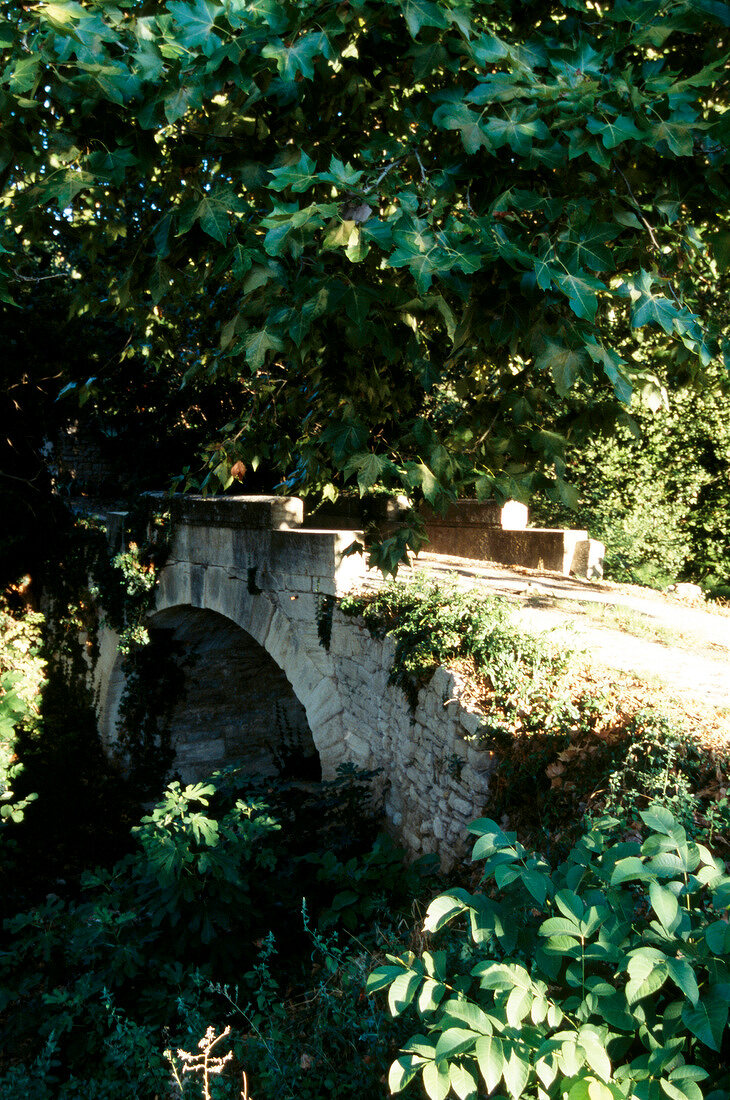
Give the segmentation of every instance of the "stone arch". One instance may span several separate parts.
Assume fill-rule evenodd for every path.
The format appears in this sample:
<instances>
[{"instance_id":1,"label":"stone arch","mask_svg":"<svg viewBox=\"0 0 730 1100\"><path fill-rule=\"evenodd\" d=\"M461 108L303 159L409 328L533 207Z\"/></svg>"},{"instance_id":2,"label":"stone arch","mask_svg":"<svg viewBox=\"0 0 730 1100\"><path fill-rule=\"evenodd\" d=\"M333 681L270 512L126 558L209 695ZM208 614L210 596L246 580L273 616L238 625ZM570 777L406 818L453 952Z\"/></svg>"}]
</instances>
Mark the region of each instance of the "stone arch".
<instances>
[{"instance_id":1,"label":"stone arch","mask_svg":"<svg viewBox=\"0 0 730 1100\"><path fill-rule=\"evenodd\" d=\"M321 777L321 764L302 703L298 700L286 676L260 644L234 622L216 612L187 605L180 605L153 613L148 620L151 638L164 643L178 670L180 682L167 722L174 756L174 769L186 783L199 781L229 764L241 765L251 775L317 780Z\"/></svg>"},{"instance_id":2,"label":"stone arch","mask_svg":"<svg viewBox=\"0 0 730 1100\"><path fill-rule=\"evenodd\" d=\"M303 706L311 735L321 763L323 779L333 778L339 764L344 761L343 708L329 659L317 667L307 652L306 641L298 636L297 623L288 620L274 595L262 592L220 567L177 561L165 566L158 585L155 608L150 617L152 624L162 613L189 608L216 613L239 628L264 650L286 677L296 698ZM97 670L100 733L106 745L112 749L114 743L119 705L124 687L122 660L116 649L116 635L104 629L100 642L100 658Z\"/></svg>"}]
</instances>

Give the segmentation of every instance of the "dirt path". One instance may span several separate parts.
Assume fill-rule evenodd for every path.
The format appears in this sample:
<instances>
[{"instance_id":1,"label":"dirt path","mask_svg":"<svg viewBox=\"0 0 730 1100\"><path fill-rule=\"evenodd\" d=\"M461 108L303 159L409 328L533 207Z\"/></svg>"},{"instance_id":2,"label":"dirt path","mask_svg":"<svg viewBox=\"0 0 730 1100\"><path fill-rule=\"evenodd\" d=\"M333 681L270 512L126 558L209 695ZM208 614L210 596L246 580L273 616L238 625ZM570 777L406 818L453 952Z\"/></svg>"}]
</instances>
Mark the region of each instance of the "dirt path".
<instances>
[{"instance_id":1,"label":"dirt path","mask_svg":"<svg viewBox=\"0 0 730 1100\"><path fill-rule=\"evenodd\" d=\"M730 611L690 602L639 587L587 581L558 574L519 569L432 554L421 554L414 564L414 571L425 570L435 576L448 576L468 586L476 584L483 590L508 597L515 606L517 619L534 631L550 631L558 642L574 650L585 651L593 662L646 678L673 695L695 700L716 710L730 708Z\"/></svg>"}]
</instances>

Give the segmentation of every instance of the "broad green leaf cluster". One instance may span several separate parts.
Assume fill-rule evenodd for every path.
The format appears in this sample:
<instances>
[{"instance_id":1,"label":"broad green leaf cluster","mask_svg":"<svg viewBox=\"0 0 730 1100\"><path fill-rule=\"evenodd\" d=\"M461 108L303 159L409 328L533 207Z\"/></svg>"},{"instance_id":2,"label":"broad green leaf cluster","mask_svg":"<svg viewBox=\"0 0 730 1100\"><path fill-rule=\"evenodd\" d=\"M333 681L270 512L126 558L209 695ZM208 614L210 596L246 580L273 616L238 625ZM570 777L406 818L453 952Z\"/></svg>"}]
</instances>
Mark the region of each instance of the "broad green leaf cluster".
<instances>
[{"instance_id":1,"label":"broad green leaf cluster","mask_svg":"<svg viewBox=\"0 0 730 1100\"><path fill-rule=\"evenodd\" d=\"M490 1096L571 1100L720 1100L728 1091L727 1028L730 999L730 937L726 915L730 900L730 876L704 845L692 842L669 810L656 804L640 814L647 832L645 840L614 840L616 821L602 818L576 844L565 863L555 870L488 818L473 822L474 860L483 861L482 889L472 893L459 887L439 896L429 907L423 928L440 937L430 951L392 955L369 976L369 991L386 990L392 1015L416 1014L420 1030L408 1040L390 1070L390 1088L395 1094L415 1079L431 1100Z\"/></svg>"},{"instance_id":2,"label":"broad green leaf cluster","mask_svg":"<svg viewBox=\"0 0 730 1100\"><path fill-rule=\"evenodd\" d=\"M597 2L540 0L521 6L476 0L359 0L337 6L313 0L175 0L159 3L56 0L35 5L7 4L0 24L0 264L6 301L19 280L36 277L35 256L74 291L74 312L113 318L131 333L122 358L93 383L102 389L135 356L174 379L181 361L187 386L198 380L233 385L239 406L232 422L211 424L205 489L230 485L233 462L265 470L289 490L332 497L342 490L402 492L440 508L458 494L523 493L539 484L546 460L560 489L564 471L559 451L540 429L576 386L627 403L648 368L633 355L644 333L654 333L677 365L692 362L699 373L723 353L723 328L707 313L700 289L727 269L727 9L697 0Z\"/></svg>"}]
</instances>

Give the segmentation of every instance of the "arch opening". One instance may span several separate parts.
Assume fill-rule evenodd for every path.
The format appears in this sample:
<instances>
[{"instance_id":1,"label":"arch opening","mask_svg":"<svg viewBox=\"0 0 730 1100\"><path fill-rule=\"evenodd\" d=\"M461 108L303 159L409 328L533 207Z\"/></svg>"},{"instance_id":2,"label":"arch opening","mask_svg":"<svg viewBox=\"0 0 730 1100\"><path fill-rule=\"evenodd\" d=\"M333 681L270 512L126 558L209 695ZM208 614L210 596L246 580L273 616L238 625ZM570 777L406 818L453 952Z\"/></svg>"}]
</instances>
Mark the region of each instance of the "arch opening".
<instances>
[{"instance_id":1,"label":"arch opening","mask_svg":"<svg viewBox=\"0 0 730 1100\"><path fill-rule=\"evenodd\" d=\"M321 764L304 708L282 669L256 640L233 621L216 612L185 605L161 610L150 617L151 632L166 635L181 673L181 689L169 712L168 728L174 757L172 768L186 783L199 781L223 766L237 765L253 776L308 780L321 780Z\"/></svg>"}]
</instances>

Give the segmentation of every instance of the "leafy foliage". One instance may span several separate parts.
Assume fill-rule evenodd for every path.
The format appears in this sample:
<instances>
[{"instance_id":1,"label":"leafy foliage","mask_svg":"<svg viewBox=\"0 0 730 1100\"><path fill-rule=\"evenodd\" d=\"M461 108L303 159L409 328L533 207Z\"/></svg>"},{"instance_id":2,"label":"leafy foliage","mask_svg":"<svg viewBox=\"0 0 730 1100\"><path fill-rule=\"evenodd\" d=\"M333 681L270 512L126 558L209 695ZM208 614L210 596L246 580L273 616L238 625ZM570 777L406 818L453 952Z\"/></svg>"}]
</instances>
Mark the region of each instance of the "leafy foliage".
<instances>
[{"instance_id":1,"label":"leafy foliage","mask_svg":"<svg viewBox=\"0 0 730 1100\"><path fill-rule=\"evenodd\" d=\"M435 935L459 917L467 917L466 931L450 927L438 949L389 956L388 964L376 968L367 983L371 992L387 988L391 1014L415 1013L422 1030L408 1039L389 1073L390 1092L399 1092L418 1077L430 1100L495 1095L501 1087L514 1100L525 1096L620 1099L666 1096L681 1100L724 1097L730 1080L726 1038L729 1002L727 980L730 945L723 916L730 900L730 877L705 846L693 843L668 809L656 805L641 813L647 835L645 840L613 841L614 820L605 817L578 841L564 864L554 869L487 818L469 827L477 837L472 858L484 862L481 891L450 890L431 903L423 927Z\"/></svg>"},{"instance_id":2,"label":"leafy foliage","mask_svg":"<svg viewBox=\"0 0 730 1100\"><path fill-rule=\"evenodd\" d=\"M30 793L22 800L15 800L11 784L22 768L15 752L17 730L19 726L33 721L37 713L37 697L44 678L45 666L40 654L40 633L43 616L37 613L26 611L22 616L12 615L0 603L0 829L12 822L18 823L22 821L24 810L35 795Z\"/></svg>"},{"instance_id":3,"label":"leafy foliage","mask_svg":"<svg viewBox=\"0 0 730 1100\"><path fill-rule=\"evenodd\" d=\"M667 403L667 409L636 402L629 415L610 438L604 434L576 440L566 465L579 497L574 508L543 500L532 512L537 521L584 527L606 544L605 570L608 577L662 587L678 579L696 580L711 592L723 593L730 554L724 527L730 459L730 404L727 386L721 376L703 390L690 379L672 385L666 376L655 377L662 391L650 390L649 395ZM658 368L660 357L648 351L647 356Z\"/></svg>"},{"instance_id":4,"label":"leafy foliage","mask_svg":"<svg viewBox=\"0 0 730 1100\"><path fill-rule=\"evenodd\" d=\"M723 321L712 318L702 289L727 268L726 12L718 4L678 3L665 10L636 1L603 8L577 0L533 3L525 10L473 0L356 0L354 4L182 1L142 8L62 0L38 5L10 4L0 25L2 141L1 269L6 300L23 281L51 276L72 294L71 313L116 324L129 336L101 377L69 380L82 395L110 392L132 359L145 379L168 379L168 387L220 385L237 395L232 416L227 398L209 420L204 489L230 486L236 461L294 491L332 497L349 484L365 494L378 487L441 507L456 495L520 494L544 483L546 466L557 491L565 493L562 459L543 425L579 384L593 397L582 423L643 386L647 365L631 356L641 335L650 333L674 365L692 363L699 376L722 351ZM202 485L189 467L183 480ZM419 544L417 527L403 541Z\"/></svg>"},{"instance_id":5,"label":"leafy foliage","mask_svg":"<svg viewBox=\"0 0 730 1100\"><path fill-rule=\"evenodd\" d=\"M412 707L416 705L418 691L431 677L437 666L470 657L480 672L488 677L495 692L504 698L528 691L535 695L554 681L565 660L541 640L514 626L506 601L471 590L461 589L418 577L409 584L393 582L381 588L377 593L344 597L339 603L343 613L360 616L377 637L390 636L396 641L396 648L390 679L403 689Z\"/></svg>"},{"instance_id":6,"label":"leafy foliage","mask_svg":"<svg viewBox=\"0 0 730 1100\"><path fill-rule=\"evenodd\" d=\"M422 882L418 869L404 870L399 850L376 837L364 807L359 808L357 835L341 831L340 811L356 785L351 775L307 793L295 785L253 790L246 778L228 771L207 784L169 786L162 801L134 829L135 849L110 868L85 874L80 894L65 899L54 893L4 919L0 955L0 1016L7 1041L0 1062L0 1083L29 1091L38 1065L48 1065L39 1087L39 1097L155 1096L167 1089L168 1071L162 1052L172 1034L178 1046L188 1041L189 1031L201 1036L212 1018L230 1017L238 1026L237 1049L260 1077L292 1096L346 1095L351 1083L349 1062L368 1019L375 1032L366 1060L358 1065L364 1095L377 1097L387 1041L379 1035L379 1013L362 1008L361 989L369 957L367 947L345 948L317 929L342 923L372 943L372 921L390 922ZM324 1090L314 1066L323 1057L334 1082ZM303 896L313 917L299 920Z\"/></svg>"}]
</instances>

